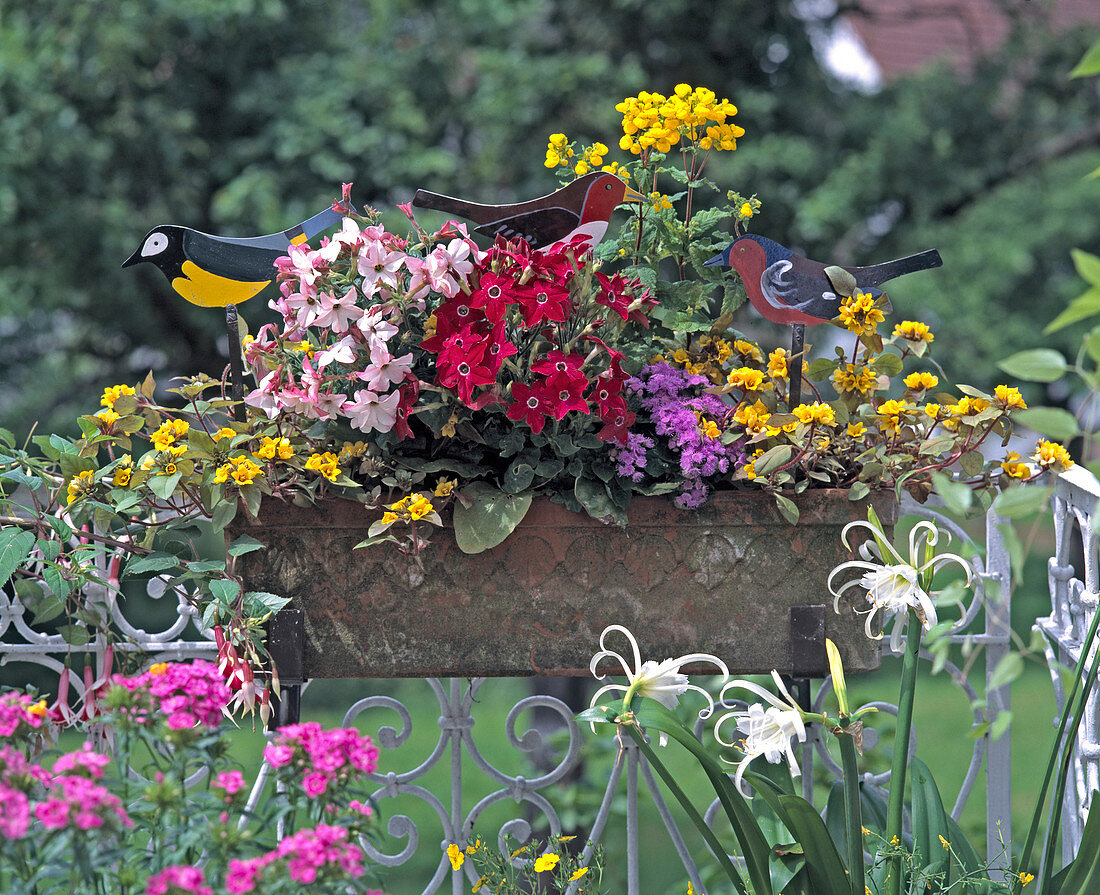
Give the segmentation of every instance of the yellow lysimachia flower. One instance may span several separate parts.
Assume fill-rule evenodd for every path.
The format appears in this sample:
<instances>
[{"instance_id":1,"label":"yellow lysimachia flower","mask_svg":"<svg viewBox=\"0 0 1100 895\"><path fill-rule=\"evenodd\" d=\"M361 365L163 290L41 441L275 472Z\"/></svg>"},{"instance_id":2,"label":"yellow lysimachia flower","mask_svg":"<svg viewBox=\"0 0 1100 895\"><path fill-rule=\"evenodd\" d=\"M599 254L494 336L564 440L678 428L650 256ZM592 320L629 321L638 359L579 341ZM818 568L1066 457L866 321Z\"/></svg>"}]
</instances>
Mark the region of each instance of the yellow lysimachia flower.
<instances>
[{"instance_id":1,"label":"yellow lysimachia flower","mask_svg":"<svg viewBox=\"0 0 1100 895\"><path fill-rule=\"evenodd\" d=\"M816 402L812 404L801 404L795 407L792 412L802 424L818 423L830 427L836 425L835 412L830 405L820 402Z\"/></svg>"},{"instance_id":2,"label":"yellow lysimachia flower","mask_svg":"<svg viewBox=\"0 0 1100 895\"><path fill-rule=\"evenodd\" d=\"M894 335L910 341L923 341L929 343L933 341L934 336L927 325L921 322L915 321L902 321L895 326L894 331Z\"/></svg>"},{"instance_id":3,"label":"yellow lysimachia flower","mask_svg":"<svg viewBox=\"0 0 1100 895\"><path fill-rule=\"evenodd\" d=\"M114 403L120 397L124 395L135 395L135 390L127 385L122 384L118 385L106 387L101 398L101 404L108 408L113 408Z\"/></svg>"}]
</instances>

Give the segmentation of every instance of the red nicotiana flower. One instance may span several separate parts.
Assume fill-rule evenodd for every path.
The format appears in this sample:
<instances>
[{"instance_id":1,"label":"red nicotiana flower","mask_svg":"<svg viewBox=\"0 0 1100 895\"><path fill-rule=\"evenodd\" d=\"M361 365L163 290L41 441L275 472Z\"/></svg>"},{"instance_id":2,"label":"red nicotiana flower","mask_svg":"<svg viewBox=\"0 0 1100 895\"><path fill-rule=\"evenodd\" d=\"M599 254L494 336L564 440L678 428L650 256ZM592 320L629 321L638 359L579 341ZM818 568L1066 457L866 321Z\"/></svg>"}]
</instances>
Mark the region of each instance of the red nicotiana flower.
<instances>
[{"instance_id":1,"label":"red nicotiana flower","mask_svg":"<svg viewBox=\"0 0 1100 895\"><path fill-rule=\"evenodd\" d=\"M515 281L512 277L499 274L489 270L482 274L480 284L470 295L468 301L471 308L482 310L486 318L494 324L502 320L508 305L517 302Z\"/></svg>"},{"instance_id":2,"label":"red nicotiana flower","mask_svg":"<svg viewBox=\"0 0 1100 895\"><path fill-rule=\"evenodd\" d=\"M538 278L528 283L518 295L524 322L527 327L535 327L544 322L562 322L568 318L573 309L568 287L558 282L548 282Z\"/></svg>"},{"instance_id":3,"label":"red nicotiana flower","mask_svg":"<svg viewBox=\"0 0 1100 895\"><path fill-rule=\"evenodd\" d=\"M537 388L532 388L517 381L512 383L511 391L513 402L506 412L507 417L514 421L525 420L534 433L539 434L544 427L550 406L547 396Z\"/></svg>"},{"instance_id":4,"label":"red nicotiana flower","mask_svg":"<svg viewBox=\"0 0 1100 895\"><path fill-rule=\"evenodd\" d=\"M446 301L439 306L434 313L435 333L421 342L421 347L427 351L438 353L450 337L464 328L472 328L479 324L486 324L484 311L470 306L468 297L460 293L455 299Z\"/></svg>"},{"instance_id":5,"label":"red nicotiana flower","mask_svg":"<svg viewBox=\"0 0 1100 895\"><path fill-rule=\"evenodd\" d=\"M475 388L495 383L497 374L485 364L484 357L486 344L484 341L473 346L460 357L455 356L455 361L444 368L441 363L439 370L439 382L446 387L456 389L460 400L469 406L473 401L473 392Z\"/></svg>"},{"instance_id":6,"label":"red nicotiana flower","mask_svg":"<svg viewBox=\"0 0 1100 895\"><path fill-rule=\"evenodd\" d=\"M613 396L609 401L606 407L601 407L600 416L605 425L597 434L597 438L604 441L615 441L622 445L626 444L630 426L635 421L635 414L627 409L626 401L620 396Z\"/></svg>"},{"instance_id":7,"label":"red nicotiana flower","mask_svg":"<svg viewBox=\"0 0 1100 895\"><path fill-rule=\"evenodd\" d=\"M506 358L517 354L518 348L509 340L504 321L500 320L494 327L489 337L489 345L487 351L486 363L494 372L498 372Z\"/></svg>"},{"instance_id":8,"label":"red nicotiana flower","mask_svg":"<svg viewBox=\"0 0 1100 895\"><path fill-rule=\"evenodd\" d=\"M395 423L392 431L396 432L401 440L415 436L408 423L410 413L418 398L420 389L420 380L409 371L398 389L400 397L395 413Z\"/></svg>"}]
</instances>

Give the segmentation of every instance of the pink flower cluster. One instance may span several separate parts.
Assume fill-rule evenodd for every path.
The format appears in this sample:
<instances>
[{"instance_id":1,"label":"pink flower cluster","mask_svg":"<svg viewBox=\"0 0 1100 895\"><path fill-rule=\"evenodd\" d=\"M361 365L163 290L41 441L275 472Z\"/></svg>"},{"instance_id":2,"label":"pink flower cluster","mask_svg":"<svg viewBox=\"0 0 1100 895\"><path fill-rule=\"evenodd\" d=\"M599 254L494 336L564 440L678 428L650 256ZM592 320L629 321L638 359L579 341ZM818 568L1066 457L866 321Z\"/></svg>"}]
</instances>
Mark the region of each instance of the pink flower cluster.
<instances>
[{"instance_id":1,"label":"pink flower cluster","mask_svg":"<svg viewBox=\"0 0 1100 895\"><path fill-rule=\"evenodd\" d=\"M290 878L304 884L312 884L318 876L327 872L351 878L362 876L364 870L362 849L348 841L349 831L342 827L319 824L316 828L303 830L282 840L275 850L249 860L231 859L226 878L226 890L230 893L246 893L254 891L258 880L269 867L277 862L284 862Z\"/></svg>"},{"instance_id":2,"label":"pink flower cluster","mask_svg":"<svg viewBox=\"0 0 1100 895\"><path fill-rule=\"evenodd\" d=\"M278 260L281 297L270 305L283 315L284 329L277 334L271 326L263 327L245 353L260 385L244 399L272 419L284 411L310 419L332 420L342 416L359 431L384 433L396 429L403 438L409 433L403 424L418 396L418 381L411 371L413 354L393 351L404 307L422 308L429 289L451 295L465 289L473 246L462 236L436 248L423 260L404 253L404 241L377 225L363 228L347 217L340 232L315 251L305 244L289 247L288 256Z\"/></svg>"},{"instance_id":3,"label":"pink flower cluster","mask_svg":"<svg viewBox=\"0 0 1100 895\"><path fill-rule=\"evenodd\" d=\"M205 884L205 878L203 870L197 867L185 865L172 865L147 880L145 891L146 895L213 895L212 889Z\"/></svg>"},{"instance_id":4,"label":"pink flower cluster","mask_svg":"<svg viewBox=\"0 0 1100 895\"><path fill-rule=\"evenodd\" d=\"M106 788L86 777L74 775L54 775L45 799L34 807L34 815L46 829L63 829L71 825L82 830L98 829L107 825L133 826L118 797L109 792Z\"/></svg>"},{"instance_id":5,"label":"pink flower cluster","mask_svg":"<svg viewBox=\"0 0 1100 895\"><path fill-rule=\"evenodd\" d=\"M133 826L120 800L96 782L103 777L103 769L111 762L108 756L94 752L88 743L80 750L59 756L51 772L28 760L18 751L10 747L0 747L0 825L0 835L10 839L22 838L28 831L33 815L45 828L57 830L72 826L82 830L97 829L106 826Z\"/></svg>"},{"instance_id":6,"label":"pink flower cluster","mask_svg":"<svg viewBox=\"0 0 1100 895\"><path fill-rule=\"evenodd\" d=\"M11 691L0 695L0 737L12 737L40 727L46 714L43 704L28 694Z\"/></svg>"},{"instance_id":7,"label":"pink flower cluster","mask_svg":"<svg viewBox=\"0 0 1100 895\"><path fill-rule=\"evenodd\" d=\"M292 765L302 771L302 787L309 798L315 798L325 793L332 781L344 782L354 775L373 773L377 766L379 751L369 736L360 733L353 728L344 728L325 730L317 723L311 722L281 728L273 742L265 748L264 757L275 769Z\"/></svg>"},{"instance_id":8,"label":"pink flower cluster","mask_svg":"<svg viewBox=\"0 0 1100 895\"><path fill-rule=\"evenodd\" d=\"M143 674L132 678L117 676L112 681L132 692L147 694L155 707L167 716L167 726L173 730L189 729L199 725L208 728L218 727L224 710L233 695L215 665L200 659L190 663L159 663ZM139 715L134 717L140 724L150 716Z\"/></svg>"}]
</instances>

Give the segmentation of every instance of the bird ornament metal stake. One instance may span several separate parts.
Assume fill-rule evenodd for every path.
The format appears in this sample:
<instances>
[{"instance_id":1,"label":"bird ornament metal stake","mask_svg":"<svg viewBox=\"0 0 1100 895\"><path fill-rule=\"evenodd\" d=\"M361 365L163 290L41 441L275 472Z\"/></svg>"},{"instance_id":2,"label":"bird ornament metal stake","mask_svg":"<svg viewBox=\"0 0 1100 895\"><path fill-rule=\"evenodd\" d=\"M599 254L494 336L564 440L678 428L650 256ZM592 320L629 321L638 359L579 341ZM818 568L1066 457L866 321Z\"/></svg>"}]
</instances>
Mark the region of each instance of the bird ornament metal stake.
<instances>
[{"instance_id":1,"label":"bird ornament metal stake","mask_svg":"<svg viewBox=\"0 0 1100 895\"><path fill-rule=\"evenodd\" d=\"M240 340L237 305L252 298L275 279L275 259L286 255L289 245L302 243L340 223L346 211L331 206L290 229L262 236L238 238L216 236L178 225L160 225L149 231L136 251L121 264L123 268L143 263L153 264L165 275L174 291L188 301L199 306L225 308L234 399L243 399L243 373L239 348ZM236 414L239 419L243 409L238 402Z\"/></svg>"},{"instance_id":2,"label":"bird ornament metal stake","mask_svg":"<svg viewBox=\"0 0 1100 895\"><path fill-rule=\"evenodd\" d=\"M826 264L803 257L771 239L755 234L747 234L737 238L717 255L705 262L703 266L732 268L740 276L752 305L766 319L792 327L791 358L798 358L804 349L805 326L829 322L837 316L844 298L858 291L868 293L876 298L883 293L877 287L888 281L909 273L940 267L942 260L937 250L932 249L899 259L863 267L846 267ZM800 403L801 363L793 363L791 367L788 403L791 409Z\"/></svg>"},{"instance_id":3,"label":"bird ornament metal stake","mask_svg":"<svg viewBox=\"0 0 1100 895\"><path fill-rule=\"evenodd\" d=\"M618 205L628 202L642 202L646 197L629 187L617 176L601 172L592 172L550 194L524 202L502 205L487 205L443 195L421 189L415 193L412 203L415 207L436 210L470 220L477 224L474 231L493 237L501 235L508 239L523 238L535 249L544 249L567 244L578 236L583 237L583 246L590 249L601 240L606 232L611 214Z\"/></svg>"}]
</instances>

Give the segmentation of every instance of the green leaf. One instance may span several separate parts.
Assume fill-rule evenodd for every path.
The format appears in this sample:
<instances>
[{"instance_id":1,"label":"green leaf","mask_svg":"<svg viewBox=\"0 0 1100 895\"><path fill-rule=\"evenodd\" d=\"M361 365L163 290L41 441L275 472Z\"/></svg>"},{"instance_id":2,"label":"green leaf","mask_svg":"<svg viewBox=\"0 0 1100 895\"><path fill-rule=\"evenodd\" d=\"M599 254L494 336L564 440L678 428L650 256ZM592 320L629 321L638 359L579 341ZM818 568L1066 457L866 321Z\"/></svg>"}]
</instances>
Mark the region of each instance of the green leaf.
<instances>
[{"instance_id":1,"label":"green leaf","mask_svg":"<svg viewBox=\"0 0 1100 895\"><path fill-rule=\"evenodd\" d=\"M1053 488L1031 485L1023 487L1012 487L999 494L991 506L992 511L1007 518L1013 518L1029 516L1047 509Z\"/></svg>"},{"instance_id":2,"label":"green leaf","mask_svg":"<svg viewBox=\"0 0 1100 895\"><path fill-rule=\"evenodd\" d=\"M254 484L240 485L240 495L244 502L246 510L252 518L258 518L263 494L259 487Z\"/></svg>"},{"instance_id":3,"label":"green leaf","mask_svg":"<svg viewBox=\"0 0 1100 895\"><path fill-rule=\"evenodd\" d=\"M796 504L788 498L776 492L775 497L779 511L786 521L791 525L797 525L799 518L799 510Z\"/></svg>"},{"instance_id":4,"label":"green leaf","mask_svg":"<svg viewBox=\"0 0 1100 895\"><path fill-rule=\"evenodd\" d=\"M753 462L753 469L758 477L767 475L789 462L794 449L788 445L779 445L769 450Z\"/></svg>"},{"instance_id":5,"label":"green leaf","mask_svg":"<svg viewBox=\"0 0 1100 895\"><path fill-rule=\"evenodd\" d=\"M533 483L535 475L535 469L527 463L518 460L509 465L502 482L504 490L511 494L518 494L530 488Z\"/></svg>"},{"instance_id":6,"label":"green leaf","mask_svg":"<svg viewBox=\"0 0 1100 895\"><path fill-rule=\"evenodd\" d=\"M1050 383L1063 377L1067 369L1067 363L1061 353L1052 349L1039 348L1020 351L997 363L999 368L1013 377L1027 381Z\"/></svg>"},{"instance_id":7,"label":"green leaf","mask_svg":"<svg viewBox=\"0 0 1100 895\"><path fill-rule=\"evenodd\" d=\"M12 527L0 529L0 587L6 584L14 572L28 557L34 548L36 541L35 535L31 532Z\"/></svg>"},{"instance_id":8,"label":"green leaf","mask_svg":"<svg viewBox=\"0 0 1100 895\"><path fill-rule=\"evenodd\" d=\"M903 369L903 363L901 357L891 352L884 352L876 357L869 365L871 369L878 373L885 375L889 377L894 377L901 373Z\"/></svg>"},{"instance_id":9,"label":"green leaf","mask_svg":"<svg viewBox=\"0 0 1100 895\"><path fill-rule=\"evenodd\" d=\"M183 475L178 471L170 475L151 475L147 482L147 486L151 492L158 497L165 500L169 499Z\"/></svg>"},{"instance_id":10,"label":"green leaf","mask_svg":"<svg viewBox=\"0 0 1100 895\"><path fill-rule=\"evenodd\" d=\"M1077 78L1091 76L1100 74L1100 40L1091 45L1082 58L1072 70L1069 75L1070 78Z\"/></svg>"},{"instance_id":11,"label":"green leaf","mask_svg":"<svg viewBox=\"0 0 1100 895\"><path fill-rule=\"evenodd\" d=\"M1071 253L1076 270L1081 277L1092 286L1100 288L1100 257L1078 249L1072 249Z\"/></svg>"},{"instance_id":12,"label":"green leaf","mask_svg":"<svg viewBox=\"0 0 1100 895\"><path fill-rule=\"evenodd\" d=\"M849 297L853 295L857 287L856 277L844 268L835 265L825 267L824 272L833 287L836 294L840 296Z\"/></svg>"},{"instance_id":13,"label":"green leaf","mask_svg":"<svg viewBox=\"0 0 1100 895\"><path fill-rule=\"evenodd\" d=\"M63 576L60 570L56 566L50 565L43 569L43 578L52 592L62 599L66 598L74 589L75 583L71 580Z\"/></svg>"},{"instance_id":14,"label":"green leaf","mask_svg":"<svg viewBox=\"0 0 1100 895\"><path fill-rule=\"evenodd\" d=\"M965 474L972 477L977 476L982 472L985 464L985 458L979 451L969 451L959 456L959 465Z\"/></svg>"},{"instance_id":15,"label":"green leaf","mask_svg":"<svg viewBox=\"0 0 1100 895\"><path fill-rule=\"evenodd\" d=\"M253 537L246 535L242 535L233 541L227 549L228 554L235 557L240 556L253 551L265 549L265 545Z\"/></svg>"},{"instance_id":16,"label":"green leaf","mask_svg":"<svg viewBox=\"0 0 1100 895\"><path fill-rule=\"evenodd\" d=\"M291 602L291 598L277 595L267 592L246 592L244 598L246 610L250 615L259 617L267 612L278 612Z\"/></svg>"},{"instance_id":17,"label":"green leaf","mask_svg":"<svg viewBox=\"0 0 1100 895\"><path fill-rule=\"evenodd\" d=\"M943 500L947 510L960 516L965 516L969 511L973 502L973 491L966 485L954 482L945 474L937 472L932 475L934 488Z\"/></svg>"},{"instance_id":18,"label":"green leaf","mask_svg":"<svg viewBox=\"0 0 1100 895\"><path fill-rule=\"evenodd\" d=\"M1071 301L1069 305L1044 328L1043 334L1048 335L1065 327L1100 313L1100 287L1092 287L1084 293Z\"/></svg>"},{"instance_id":19,"label":"green leaf","mask_svg":"<svg viewBox=\"0 0 1100 895\"><path fill-rule=\"evenodd\" d=\"M867 496L870 491L870 485L865 481L858 481L850 487L847 498L851 501L857 501Z\"/></svg>"},{"instance_id":20,"label":"green leaf","mask_svg":"<svg viewBox=\"0 0 1100 895\"><path fill-rule=\"evenodd\" d=\"M469 554L480 553L503 542L522 520L531 506L532 494L509 495L483 482L474 482L461 489L460 498L455 504L453 518L456 541L462 551Z\"/></svg>"},{"instance_id":21,"label":"green leaf","mask_svg":"<svg viewBox=\"0 0 1100 895\"><path fill-rule=\"evenodd\" d=\"M1100 326L1096 326L1083 338L1083 346L1091 359L1095 362L1100 363Z\"/></svg>"},{"instance_id":22,"label":"green leaf","mask_svg":"<svg viewBox=\"0 0 1100 895\"><path fill-rule=\"evenodd\" d=\"M239 503L235 498L222 497L224 498L217 502L213 510L212 517L212 526L215 532L222 531L232 522L236 515Z\"/></svg>"},{"instance_id":23,"label":"green leaf","mask_svg":"<svg viewBox=\"0 0 1100 895\"><path fill-rule=\"evenodd\" d=\"M945 852L940 841L941 836L946 840L950 832L946 820L946 815L938 789L930 770L919 758L913 757L910 762L911 798L914 862L914 866L919 870L938 864L943 864Z\"/></svg>"},{"instance_id":24,"label":"green leaf","mask_svg":"<svg viewBox=\"0 0 1100 895\"><path fill-rule=\"evenodd\" d=\"M1100 811L1090 811L1083 833L1077 856L1071 864L1072 868L1061 882L1060 895L1091 895L1100 890ZM1096 804L1097 795L1095 789L1092 794L1092 804Z\"/></svg>"},{"instance_id":25,"label":"green leaf","mask_svg":"<svg viewBox=\"0 0 1100 895\"><path fill-rule=\"evenodd\" d=\"M57 631L62 637L64 641L74 646L82 646L88 644L91 639L88 629L81 625L66 625L58 627Z\"/></svg>"},{"instance_id":26,"label":"green leaf","mask_svg":"<svg viewBox=\"0 0 1100 895\"><path fill-rule=\"evenodd\" d=\"M33 624L44 624L62 615L66 607L65 601L54 593L44 594L39 590L41 597L33 609Z\"/></svg>"},{"instance_id":27,"label":"green leaf","mask_svg":"<svg viewBox=\"0 0 1100 895\"><path fill-rule=\"evenodd\" d=\"M212 595L220 604L228 606L234 602L240 594L241 590L238 582L230 579L215 579L209 582L209 588Z\"/></svg>"},{"instance_id":28,"label":"green leaf","mask_svg":"<svg viewBox=\"0 0 1100 895\"><path fill-rule=\"evenodd\" d=\"M986 689L991 690L1008 685L1017 679L1023 673L1023 658L1018 652L1009 652L999 661L991 674Z\"/></svg>"},{"instance_id":29,"label":"green leaf","mask_svg":"<svg viewBox=\"0 0 1100 895\"><path fill-rule=\"evenodd\" d=\"M609 494L606 486L603 482L586 478L577 478L574 487L574 495L591 517L598 519L604 519L621 515L621 511L616 507Z\"/></svg>"},{"instance_id":30,"label":"green leaf","mask_svg":"<svg viewBox=\"0 0 1100 895\"><path fill-rule=\"evenodd\" d=\"M1014 421L1020 425L1033 430L1049 438L1062 442L1068 441L1080 434L1080 427L1075 417L1065 409L1050 407L1032 407L1014 414Z\"/></svg>"},{"instance_id":31,"label":"green leaf","mask_svg":"<svg viewBox=\"0 0 1100 895\"><path fill-rule=\"evenodd\" d=\"M127 562L120 577L125 577L163 571L163 570L180 568L181 563L178 557L172 554L161 552L155 552L142 556L134 557Z\"/></svg>"},{"instance_id":32,"label":"green leaf","mask_svg":"<svg viewBox=\"0 0 1100 895\"><path fill-rule=\"evenodd\" d=\"M830 377L837 368L839 362L835 359L823 358L817 358L809 363L806 373L806 378L811 381L821 381Z\"/></svg>"}]
</instances>

